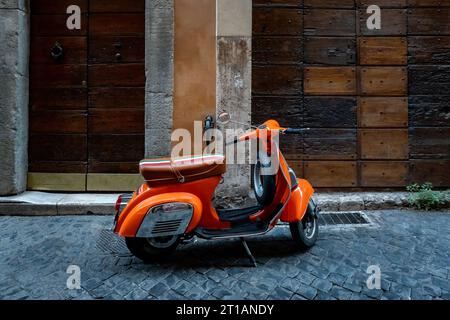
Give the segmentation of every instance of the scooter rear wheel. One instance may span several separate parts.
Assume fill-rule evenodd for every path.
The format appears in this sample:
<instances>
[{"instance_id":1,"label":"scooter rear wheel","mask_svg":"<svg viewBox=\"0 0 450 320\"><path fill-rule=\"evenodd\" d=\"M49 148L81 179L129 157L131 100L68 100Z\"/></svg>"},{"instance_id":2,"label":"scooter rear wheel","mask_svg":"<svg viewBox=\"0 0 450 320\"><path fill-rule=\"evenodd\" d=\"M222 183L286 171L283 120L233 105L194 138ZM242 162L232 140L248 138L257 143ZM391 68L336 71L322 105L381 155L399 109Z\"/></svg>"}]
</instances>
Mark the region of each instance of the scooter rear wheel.
<instances>
[{"instance_id":1,"label":"scooter rear wheel","mask_svg":"<svg viewBox=\"0 0 450 320\"><path fill-rule=\"evenodd\" d=\"M290 229L292 237L295 242L299 248L304 249L308 249L314 246L316 242L319 232L319 227L318 220L314 213L314 205L311 200L308 205L307 211L301 222L290 223Z\"/></svg>"},{"instance_id":2,"label":"scooter rear wheel","mask_svg":"<svg viewBox=\"0 0 450 320\"><path fill-rule=\"evenodd\" d=\"M150 238L126 238L126 243L128 248L133 255L142 260L146 262L150 262L167 256L174 252L178 245L180 241L180 236L170 236L172 237Z\"/></svg>"}]
</instances>

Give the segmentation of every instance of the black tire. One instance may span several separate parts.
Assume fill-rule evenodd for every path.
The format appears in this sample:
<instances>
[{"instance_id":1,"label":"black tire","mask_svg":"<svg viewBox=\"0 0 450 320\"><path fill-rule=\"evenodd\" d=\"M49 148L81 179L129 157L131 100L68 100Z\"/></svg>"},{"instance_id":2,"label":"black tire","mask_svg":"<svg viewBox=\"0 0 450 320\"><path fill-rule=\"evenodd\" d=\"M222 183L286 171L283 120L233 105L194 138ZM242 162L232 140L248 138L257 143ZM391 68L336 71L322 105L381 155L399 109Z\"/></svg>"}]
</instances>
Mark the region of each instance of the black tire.
<instances>
[{"instance_id":1,"label":"black tire","mask_svg":"<svg viewBox=\"0 0 450 320\"><path fill-rule=\"evenodd\" d=\"M319 226L317 217L315 217L314 211L315 205L311 200L308 205L307 211L305 215L301 221L296 223L290 223L290 229L292 237L297 246L301 249L308 249L314 246L318 237L319 231Z\"/></svg>"},{"instance_id":2,"label":"black tire","mask_svg":"<svg viewBox=\"0 0 450 320\"><path fill-rule=\"evenodd\" d=\"M253 166L252 177L254 192L256 199L260 205L264 206L269 204L273 201L276 191L276 175L260 175L261 166L261 162L257 160L257 163Z\"/></svg>"},{"instance_id":3,"label":"black tire","mask_svg":"<svg viewBox=\"0 0 450 320\"><path fill-rule=\"evenodd\" d=\"M127 247L132 254L145 262L151 262L168 256L174 252L180 242L180 238L177 236L176 240L168 246L166 247L157 247L151 244L151 240L155 239L139 238L134 238L130 237L125 239Z\"/></svg>"}]
</instances>

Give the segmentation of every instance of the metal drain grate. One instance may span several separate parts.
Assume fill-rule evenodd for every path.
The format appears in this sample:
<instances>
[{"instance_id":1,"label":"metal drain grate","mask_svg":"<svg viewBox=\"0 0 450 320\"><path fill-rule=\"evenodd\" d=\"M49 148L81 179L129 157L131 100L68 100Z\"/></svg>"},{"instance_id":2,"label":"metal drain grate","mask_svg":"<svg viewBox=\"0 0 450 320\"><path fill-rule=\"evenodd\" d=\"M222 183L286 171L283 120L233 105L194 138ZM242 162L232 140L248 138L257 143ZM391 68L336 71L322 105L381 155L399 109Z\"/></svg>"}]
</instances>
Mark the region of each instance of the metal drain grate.
<instances>
[{"instance_id":1,"label":"metal drain grate","mask_svg":"<svg viewBox=\"0 0 450 320\"><path fill-rule=\"evenodd\" d=\"M129 251L123 238L118 236L112 231L107 229L103 229L100 233L99 237L96 244L98 248L106 253L111 254L115 256L122 257L128 257L132 255Z\"/></svg>"},{"instance_id":2,"label":"metal drain grate","mask_svg":"<svg viewBox=\"0 0 450 320\"><path fill-rule=\"evenodd\" d=\"M353 225L370 224L370 222L365 216L362 212L341 212L337 213L321 213L319 216L319 225Z\"/></svg>"}]
</instances>

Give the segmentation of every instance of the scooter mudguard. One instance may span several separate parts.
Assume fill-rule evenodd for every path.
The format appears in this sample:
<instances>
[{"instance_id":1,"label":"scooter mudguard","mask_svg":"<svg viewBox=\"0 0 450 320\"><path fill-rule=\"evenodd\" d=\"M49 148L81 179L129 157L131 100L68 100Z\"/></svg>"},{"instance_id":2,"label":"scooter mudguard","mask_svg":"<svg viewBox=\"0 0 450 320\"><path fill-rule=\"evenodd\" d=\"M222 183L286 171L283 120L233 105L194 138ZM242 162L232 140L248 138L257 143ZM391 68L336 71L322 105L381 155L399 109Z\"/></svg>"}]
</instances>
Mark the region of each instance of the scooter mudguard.
<instances>
[{"instance_id":1,"label":"scooter mudguard","mask_svg":"<svg viewBox=\"0 0 450 320\"><path fill-rule=\"evenodd\" d=\"M298 179L298 186L292 191L290 199L283 212L280 218L281 221L289 223L293 223L298 222L302 220L307 210L309 201L310 201L315 191L311 185L307 180Z\"/></svg>"},{"instance_id":2,"label":"scooter mudguard","mask_svg":"<svg viewBox=\"0 0 450 320\"><path fill-rule=\"evenodd\" d=\"M198 197L192 194L184 192L174 192L155 195L141 201L134 206L129 204L131 209L128 213L126 208L120 218L114 231L122 237L141 237L145 238L189 233L197 227L201 219L202 213L202 202ZM157 213L151 212L151 209L170 204L174 205L179 204L186 205L184 209L178 211Z\"/></svg>"}]
</instances>

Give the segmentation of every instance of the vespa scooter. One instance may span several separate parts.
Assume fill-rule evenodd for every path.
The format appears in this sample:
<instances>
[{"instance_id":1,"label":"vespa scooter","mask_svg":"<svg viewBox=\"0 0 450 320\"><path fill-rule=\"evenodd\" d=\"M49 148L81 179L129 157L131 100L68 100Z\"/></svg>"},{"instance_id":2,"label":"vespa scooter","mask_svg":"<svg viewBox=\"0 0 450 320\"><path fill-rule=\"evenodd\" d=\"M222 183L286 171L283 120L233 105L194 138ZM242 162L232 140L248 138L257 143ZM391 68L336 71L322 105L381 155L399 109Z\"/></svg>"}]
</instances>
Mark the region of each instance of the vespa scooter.
<instances>
[{"instance_id":1,"label":"vespa scooter","mask_svg":"<svg viewBox=\"0 0 450 320\"><path fill-rule=\"evenodd\" d=\"M140 172L146 182L132 195L120 195L116 204L117 213L114 220L114 232L124 238L131 253L140 259L149 262L172 253L180 243L195 237L210 240L229 238L237 238L241 240L252 262L256 267L256 262L247 245L244 238L267 234L281 221L289 224L292 237L297 246L304 249L312 247L315 243L319 232L318 219L319 209L312 198L314 190L308 181L297 178L294 172L287 164L274 138L278 134L301 134L305 129L282 128L276 120L270 120L237 138L233 143L250 140L257 140L264 152L259 151L256 163L253 167L252 175L254 190L258 205L239 209L218 209L213 207L212 200L216 188L221 181L226 170L225 157L221 155L209 155L186 157L175 159L165 158L144 160L140 162ZM267 164L268 158L276 170L268 174L263 171ZM223 124L232 121L227 113L219 115L219 119Z\"/></svg>"}]
</instances>

